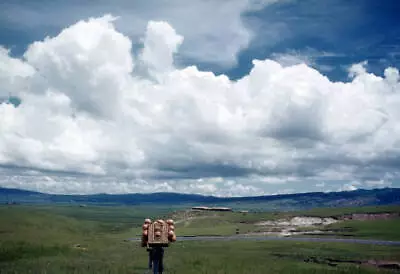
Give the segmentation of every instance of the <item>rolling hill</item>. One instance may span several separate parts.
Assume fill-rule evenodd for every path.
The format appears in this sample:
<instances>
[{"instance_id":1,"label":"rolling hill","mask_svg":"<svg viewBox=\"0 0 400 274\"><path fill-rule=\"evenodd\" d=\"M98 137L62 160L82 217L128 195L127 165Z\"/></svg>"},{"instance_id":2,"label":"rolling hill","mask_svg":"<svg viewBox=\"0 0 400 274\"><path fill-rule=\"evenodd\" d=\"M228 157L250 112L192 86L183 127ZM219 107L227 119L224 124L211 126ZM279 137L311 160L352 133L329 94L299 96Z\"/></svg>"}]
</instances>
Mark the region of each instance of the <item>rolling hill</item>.
<instances>
[{"instance_id":1,"label":"rolling hill","mask_svg":"<svg viewBox=\"0 0 400 274\"><path fill-rule=\"evenodd\" d=\"M165 205L177 207L181 206L185 207L198 205L215 206L228 206L234 209L259 210L291 210L306 209L318 207L344 207L386 205L400 205L400 188L389 188L369 190L360 190L341 192L334 192L326 193L320 192L278 195L249 197L223 197L205 196L193 194L165 193L135 194L104 194L82 195L67 195L49 194L18 189L0 188L0 203L7 204L74 204L81 205L85 204L108 205L144 205L148 204L157 205Z\"/></svg>"}]
</instances>

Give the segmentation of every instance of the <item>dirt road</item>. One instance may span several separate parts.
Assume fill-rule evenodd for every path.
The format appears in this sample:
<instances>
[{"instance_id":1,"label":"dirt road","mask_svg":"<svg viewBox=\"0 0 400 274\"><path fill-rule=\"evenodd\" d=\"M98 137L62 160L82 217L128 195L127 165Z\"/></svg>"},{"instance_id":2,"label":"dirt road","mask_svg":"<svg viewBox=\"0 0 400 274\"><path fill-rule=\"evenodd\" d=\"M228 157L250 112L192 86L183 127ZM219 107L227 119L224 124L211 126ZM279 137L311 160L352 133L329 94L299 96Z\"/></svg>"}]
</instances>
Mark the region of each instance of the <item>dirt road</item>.
<instances>
[{"instance_id":1,"label":"dirt road","mask_svg":"<svg viewBox=\"0 0 400 274\"><path fill-rule=\"evenodd\" d=\"M177 237L177 241L231 241L235 240L248 241L270 241L274 240L281 241L294 241L317 242L336 242L351 243L362 244L381 245L385 245L400 246L400 241L393 241L375 240L369 239L333 238L326 238L304 237L285 237L263 236L257 236L237 235L232 236L189 236ZM134 238L129 238L128 241L140 241L139 236Z\"/></svg>"}]
</instances>

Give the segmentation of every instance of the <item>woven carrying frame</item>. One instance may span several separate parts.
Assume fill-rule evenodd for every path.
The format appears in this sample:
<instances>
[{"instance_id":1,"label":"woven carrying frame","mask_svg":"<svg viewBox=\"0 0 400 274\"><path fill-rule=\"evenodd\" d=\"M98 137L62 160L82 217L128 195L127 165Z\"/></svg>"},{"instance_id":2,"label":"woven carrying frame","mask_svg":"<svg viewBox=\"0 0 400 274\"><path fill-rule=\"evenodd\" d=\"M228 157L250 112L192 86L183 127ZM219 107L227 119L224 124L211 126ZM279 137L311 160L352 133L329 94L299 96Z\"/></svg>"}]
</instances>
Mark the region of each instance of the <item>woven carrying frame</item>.
<instances>
[{"instance_id":1,"label":"woven carrying frame","mask_svg":"<svg viewBox=\"0 0 400 274\"><path fill-rule=\"evenodd\" d=\"M157 222L156 222L149 225L148 234L148 242L149 246L167 246L169 245L168 236L168 224L164 223L165 224L161 224ZM156 235L155 236L157 230L161 232L161 234L158 238Z\"/></svg>"}]
</instances>

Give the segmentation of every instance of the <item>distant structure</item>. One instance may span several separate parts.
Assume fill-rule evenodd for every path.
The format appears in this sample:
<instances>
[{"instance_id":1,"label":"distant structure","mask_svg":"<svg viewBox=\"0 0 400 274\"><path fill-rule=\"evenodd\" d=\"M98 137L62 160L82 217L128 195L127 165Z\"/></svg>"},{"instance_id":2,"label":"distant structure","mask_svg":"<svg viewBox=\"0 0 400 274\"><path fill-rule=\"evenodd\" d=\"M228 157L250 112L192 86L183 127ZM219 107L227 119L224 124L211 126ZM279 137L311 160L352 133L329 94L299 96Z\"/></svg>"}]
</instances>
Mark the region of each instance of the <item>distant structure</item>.
<instances>
[{"instance_id":1,"label":"distant structure","mask_svg":"<svg viewBox=\"0 0 400 274\"><path fill-rule=\"evenodd\" d=\"M211 209L208 207L199 206L195 207L190 208L194 211L200 211L207 210Z\"/></svg>"},{"instance_id":2,"label":"distant structure","mask_svg":"<svg viewBox=\"0 0 400 274\"><path fill-rule=\"evenodd\" d=\"M224 207L209 207L201 206L198 206L190 208L194 211L234 211L230 208Z\"/></svg>"}]
</instances>

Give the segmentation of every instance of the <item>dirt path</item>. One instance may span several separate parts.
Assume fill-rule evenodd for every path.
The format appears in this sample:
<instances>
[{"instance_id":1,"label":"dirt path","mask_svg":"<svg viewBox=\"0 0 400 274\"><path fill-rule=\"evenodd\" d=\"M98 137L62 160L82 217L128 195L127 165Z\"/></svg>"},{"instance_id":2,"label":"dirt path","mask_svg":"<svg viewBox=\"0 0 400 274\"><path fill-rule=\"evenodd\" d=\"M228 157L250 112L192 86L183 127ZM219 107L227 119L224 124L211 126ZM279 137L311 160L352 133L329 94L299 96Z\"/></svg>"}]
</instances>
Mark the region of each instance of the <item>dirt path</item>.
<instances>
[{"instance_id":1,"label":"dirt path","mask_svg":"<svg viewBox=\"0 0 400 274\"><path fill-rule=\"evenodd\" d=\"M400 246L400 241L390 241L367 239L354 239L332 238L325 238L303 237L299 238L293 237L285 237L263 236L253 236L237 235L232 236L189 236L177 237L177 241L232 241L236 240L247 241L268 241L272 240L285 241L294 241L317 242L338 242L347 243L366 244L379 245ZM140 241L139 237L135 238L129 238L128 241Z\"/></svg>"}]
</instances>

